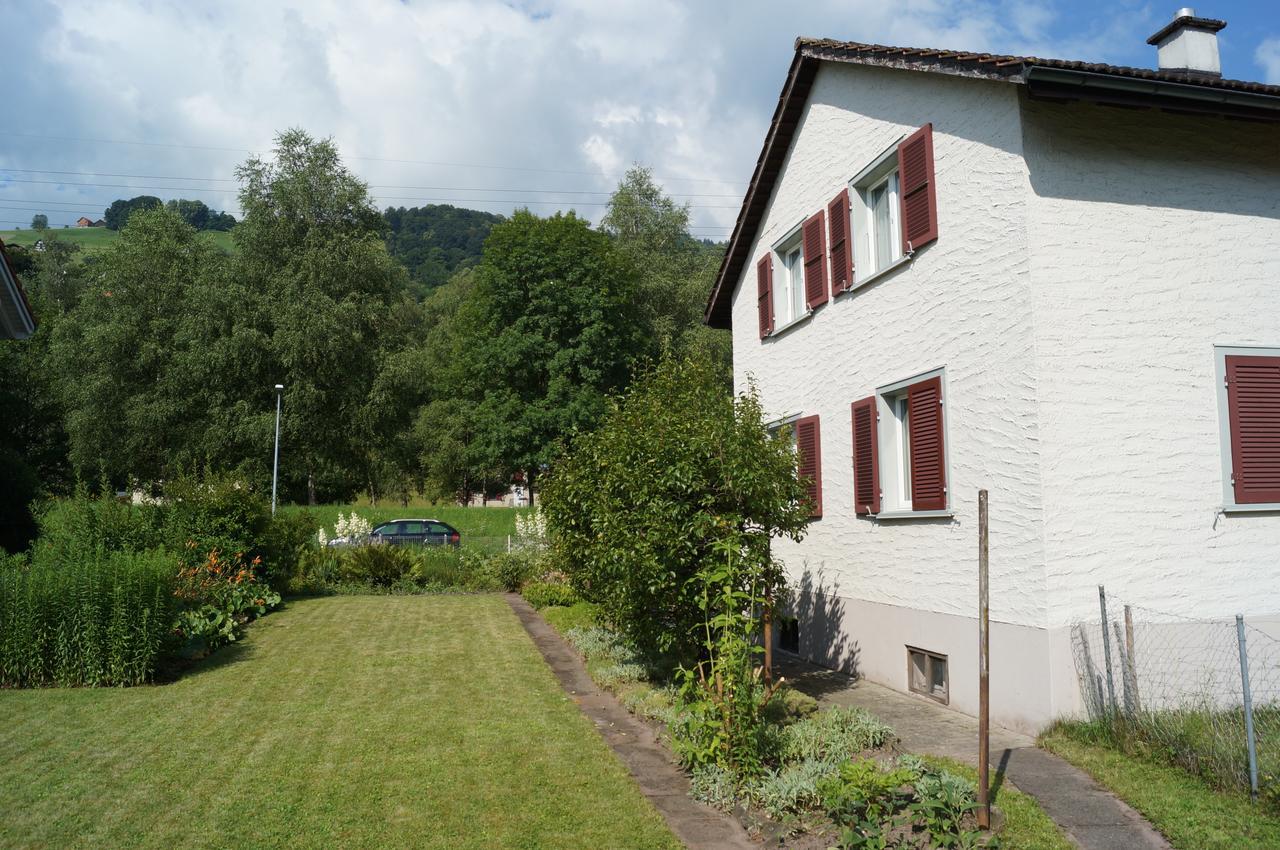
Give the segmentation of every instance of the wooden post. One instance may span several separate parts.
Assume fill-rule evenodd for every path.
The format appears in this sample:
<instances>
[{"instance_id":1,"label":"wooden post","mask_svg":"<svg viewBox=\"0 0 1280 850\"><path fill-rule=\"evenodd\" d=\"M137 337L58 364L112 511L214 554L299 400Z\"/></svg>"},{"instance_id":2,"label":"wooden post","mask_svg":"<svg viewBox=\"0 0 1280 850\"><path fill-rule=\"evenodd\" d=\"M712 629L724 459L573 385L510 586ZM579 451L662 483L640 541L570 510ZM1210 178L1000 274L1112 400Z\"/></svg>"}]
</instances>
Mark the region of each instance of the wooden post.
<instances>
[{"instance_id":1,"label":"wooden post","mask_svg":"<svg viewBox=\"0 0 1280 850\"><path fill-rule=\"evenodd\" d=\"M1126 604L1124 608L1126 653L1128 661L1133 709L1136 713L1141 711L1141 703L1137 685L1136 658L1134 654L1134 632L1132 614L1130 605Z\"/></svg>"},{"instance_id":2,"label":"wooden post","mask_svg":"<svg viewBox=\"0 0 1280 850\"><path fill-rule=\"evenodd\" d=\"M979 707L978 808L976 813L978 826L983 829L990 829L989 770L989 583L988 491L983 489L979 491L978 521L979 527Z\"/></svg>"},{"instance_id":3,"label":"wooden post","mask_svg":"<svg viewBox=\"0 0 1280 850\"><path fill-rule=\"evenodd\" d=\"M763 625L764 660L763 677L766 685L772 684L773 636L773 602L771 596L765 596L762 619Z\"/></svg>"}]
</instances>

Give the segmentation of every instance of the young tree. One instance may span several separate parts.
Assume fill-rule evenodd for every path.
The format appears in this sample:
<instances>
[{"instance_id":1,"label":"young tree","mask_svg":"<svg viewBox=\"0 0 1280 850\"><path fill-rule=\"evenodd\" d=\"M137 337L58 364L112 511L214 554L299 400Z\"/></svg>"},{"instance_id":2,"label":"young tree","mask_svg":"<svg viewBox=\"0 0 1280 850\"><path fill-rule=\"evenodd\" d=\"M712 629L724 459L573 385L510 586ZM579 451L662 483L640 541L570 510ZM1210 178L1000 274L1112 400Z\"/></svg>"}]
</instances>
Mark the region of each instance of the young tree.
<instances>
[{"instance_id":1,"label":"young tree","mask_svg":"<svg viewBox=\"0 0 1280 850\"><path fill-rule=\"evenodd\" d=\"M783 575L770 554L770 539L776 536L800 539L811 514L788 436L768 434L758 399L752 391L733 398L725 389L717 366L690 358L669 358L633 383L611 406L597 430L574 439L566 456L556 463L546 483L543 501L559 556L576 588L587 598L602 605L606 616L649 653L673 652L687 663L695 661L705 644L706 577L721 566L727 546L734 556L733 591L771 599L783 585Z\"/></svg>"},{"instance_id":2,"label":"young tree","mask_svg":"<svg viewBox=\"0 0 1280 850\"><path fill-rule=\"evenodd\" d=\"M615 239L616 244L639 272L639 304L657 354L666 348L680 354L693 353L720 365L726 387L731 379L731 339L728 331L708 329L703 322L703 311L723 253L723 246L708 246L689 235L689 207L675 204L653 180L648 168L637 166L629 170L610 199L608 210L601 222L601 228Z\"/></svg>"},{"instance_id":3,"label":"young tree","mask_svg":"<svg viewBox=\"0 0 1280 850\"><path fill-rule=\"evenodd\" d=\"M33 216L31 223L31 228L35 230L44 230L48 228L48 215L40 213Z\"/></svg>"}]
</instances>

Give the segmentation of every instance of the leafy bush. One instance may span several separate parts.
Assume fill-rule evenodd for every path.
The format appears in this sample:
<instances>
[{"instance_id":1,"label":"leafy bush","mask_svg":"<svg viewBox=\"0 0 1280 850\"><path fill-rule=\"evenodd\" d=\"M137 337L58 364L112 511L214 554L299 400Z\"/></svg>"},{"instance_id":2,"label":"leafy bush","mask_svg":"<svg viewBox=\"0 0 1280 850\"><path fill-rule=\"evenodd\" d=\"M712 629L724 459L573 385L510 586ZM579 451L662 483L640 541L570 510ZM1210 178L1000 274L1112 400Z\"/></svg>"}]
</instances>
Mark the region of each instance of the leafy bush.
<instances>
[{"instance_id":1,"label":"leafy bush","mask_svg":"<svg viewBox=\"0 0 1280 850\"><path fill-rule=\"evenodd\" d=\"M556 606L549 606L541 611L544 618L558 631L564 634L571 630L596 627L600 621L600 614L598 606L584 601L579 601L568 607Z\"/></svg>"},{"instance_id":2,"label":"leafy bush","mask_svg":"<svg viewBox=\"0 0 1280 850\"><path fill-rule=\"evenodd\" d=\"M780 820L787 816L816 808L821 805L822 798L818 788L821 782L837 774L839 769L836 763L820 760L805 760L770 771L752 787L751 795L755 802L773 819Z\"/></svg>"},{"instance_id":3,"label":"leafy bush","mask_svg":"<svg viewBox=\"0 0 1280 850\"><path fill-rule=\"evenodd\" d=\"M525 582L532 578L537 573L537 560L534 555L521 551L514 551L494 554L489 557L485 566L485 572L497 586L509 592L517 592Z\"/></svg>"},{"instance_id":4,"label":"leafy bush","mask_svg":"<svg viewBox=\"0 0 1280 850\"><path fill-rule=\"evenodd\" d=\"M22 687L53 685L137 685L151 680L164 653L169 648L178 604L173 592L176 565L174 557L161 552L143 553L96 551L58 558L59 547L40 550L29 565L11 562L0 570L0 685Z\"/></svg>"},{"instance_id":5,"label":"leafy bush","mask_svg":"<svg viewBox=\"0 0 1280 850\"><path fill-rule=\"evenodd\" d=\"M778 689L773 697L765 708L764 717L766 721L782 726L788 725L811 716L818 712L819 707L816 699L800 691L785 685Z\"/></svg>"},{"instance_id":6,"label":"leafy bush","mask_svg":"<svg viewBox=\"0 0 1280 850\"><path fill-rule=\"evenodd\" d=\"M631 658L632 653L615 632L602 627L572 628L564 634L566 640L588 659L606 658L618 662Z\"/></svg>"},{"instance_id":7,"label":"leafy bush","mask_svg":"<svg viewBox=\"0 0 1280 850\"><path fill-rule=\"evenodd\" d=\"M730 811L738 800L738 782L736 777L729 771L715 764L706 764L696 768L692 771L690 796L699 801L723 811Z\"/></svg>"},{"instance_id":8,"label":"leafy bush","mask_svg":"<svg viewBox=\"0 0 1280 850\"><path fill-rule=\"evenodd\" d=\"M715 543L730 540L750 568L737 571L742 590L750 580L761 584L758 594L769 599L782 585L782 573L769 555L772 537L800 538L809 518L805 485L797 480L792 442L783 435L771 436L755 392L731 396L717 367L695 358L664 360L656 369L635 379L625 394L614 402L597 430L579 436L546 481L542 494L556 560L583 598L600 604L607 618L651 658L673 651L687 665L698 660L704 635L699 574L724 556L713 551Z\"/></svg>"},{"instance_id":9,"label":"leafy bush","mask_svg":"<svg viewBox=\"0 0 1280 850\"><path fill-rule=\"evenodd\" d=\"M822 760L835 762L853 757L883 745L894 736L892 728L861 708L848 708L836 706L786 727L781 734L781 757L785 761Z\"/></svg>"},{"instance_id":10,"label":"leafy bush","mask_svg":"<svg viewBox=\"0 0 1280 850\"><path fill-rule=\"evenodd\" d=\"M903 787L914 779L911 772L903 768L885 768L872 758L841 763L837 774L821 781L818 786L823 805L836 823L846 828L841 843L856 846L875 846L866 843L865 839L881 836L892 815L905 806L911 792Z\"/></svg>"},{"instance_id":11,"label":"leafy bush","mask_svg":"<svg viewBox=\"0 0 1280 850\"><path fill-rule=\"evenodd\" d=\"M415 567L415 560L413 554L405 548L385 544L352 547L344 553L341 560L340 575L343 581L386 587L391 586L406 576Z\"/></svg>"},{"instance_id":12,"label":"leafy bush","mask_svg":"<svg viewBox=\"0 0 1280 850\"><path fill-rule=\"evenodd\" d=\"M246 563L240 555L225 558L215 549L198 565L184 568L178 575L174 594L187 605L178 618L178 630L187 643L183 652L192 657L202 655L226 643L235 642L240 636L244 625L280 605L282 597L270 585L259 580L255 571L261 560Z\"/></svg>"},{"instance_id":13,"label":"leafy bush","mask_svg":"<svg viewBox=\"0 0 1280 850\"><path fill-rule=\"evenodd\" d=\"M306 511L282 511L270 520L261 534L258 545L249 551L259 552L262 562L257 575L275 590L282 593L288 590L292 579L299 573L303 560L312 553L318 551L314 536L315 520L312 514Z\"/></svg>"},{"instance_id":14,"label":"leafy bush","mask_svg":"<svg viewBox=\"0 0 1280 850\"><path fill-rule=\"evenodd\" d=\"M541 609L551 606L570 606L579 601L579 597L570 585L558 582L534 581L526 584L521 590L522 595L534 608Z\"/></svg>"}]
</instances>

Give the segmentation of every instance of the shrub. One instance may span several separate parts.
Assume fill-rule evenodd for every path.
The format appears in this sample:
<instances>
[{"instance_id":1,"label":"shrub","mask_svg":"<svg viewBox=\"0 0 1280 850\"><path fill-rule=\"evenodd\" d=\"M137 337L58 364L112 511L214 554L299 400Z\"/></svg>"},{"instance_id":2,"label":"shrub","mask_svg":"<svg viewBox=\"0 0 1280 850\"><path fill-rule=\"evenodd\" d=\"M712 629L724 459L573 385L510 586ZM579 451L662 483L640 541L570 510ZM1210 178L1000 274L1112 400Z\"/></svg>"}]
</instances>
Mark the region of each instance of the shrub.
<instances>
[{"instance_id":1,"label":"shrub","mask_svg":"<svg viewBox=\"0 0 1280 850\"><path fill-rule=\"evenodd\" d=\"M866 751L880 747L893 737L893 729L861 708L846 708L837 706L785 727L781 737L781 757L785 761L822 760L834 762L854 757Z\"/></svg>"},{"instance_id":2,"label":"shrub","mask_svg":"<svg viewBox=\"0 0 1280 850\"><path fill-rule=\"evenodd\" d=\"M404 548L398 546L379 544L352 547L344 552L341 559L340 576L343 581L369 584L382 587L388 587L405 577L414 566L415 562L413 554Z\"/></svg>"},{"instance_id":3,"label":"shrub","mask_svg":"<svg viewBox=\"0 0 1280 850\"><path fill-rule=\"evenodd\" d=\"M493 554L486 560L485 572L495 585L509 592L519 591L522 585L536 574L537 568L536 557L526 552L515 551Z\"/></svg>"},{"instance_id":4,"label":"shrub","mask_svg":"<svg viewBox=\"0 0 1280 850\"><path fill-rule=\"evenodd\" d=\"M600 615L598 606L584 601L579 601L568 607L556 606L549 606L541 611L544 618L562 634L575 629L583 629L595 627L600 623Z\"/></svg>"},{"instance_id":5,"label":"shrub","mask_svg":"<svg viewBox=\"0 0 1280 850\"><path fill-rule=\"evenodd\" d=\"M42 558L70 564L100 552L125 551L144 551L162 546L166 541L162 514L153 506L135 506L119 500L105 492L98 496L91 495L84 485L79 485L71 497L51 501L44 505L38 517L39 536L33 549L39 549Z\"/></svg>"},{"instance_id":6,"label":"shrub","mask_svg":"<svg viewBox=\"0 0 1280 850\"><path fill-rule=\"evenodd\" d=\"M761 597L771 598L782 585L782 575L769 554L772 537L800 538L810 518L805 483L797 480L791 440L784 434L771 436L755 391L733 397L719 369L695 358L664 360L656 369L636 379L605 415L599 428L576 438L566 457L557 462L543 487L543 499L555 557L583 598L600 604L607 618L651 658L673 651L687 665L700 658L703 614L696 597L701 595L700 572L719 566L724 556L714 551L716 542L730 541L750 568L739 570L740 589L757 580Z\"/></svg>"},{"instance_id":7,"label":"shrub","mask_svg":"<svg viewBox=\"0 0 1280 850\"><path fill-rule=\"evenodd\" d=\"M215 549L199 565L183 568L178 576L174 593L186 606L178 617L178 631L185 640L184 654L192 657L201 655L239 638L244 625L280 605L281 597L270 585L259 580L255 572L259 559L246 563L240 555L225 558Z\"/></svg>"},{"instance_id":8,"label":"shrub","mask_svg":"<svg viewBox=\"0 0 1280 850\"><path fill-rule=\"evenodd\" d=\"M315 518L307 511L290 512L280 512L269 521L263 532L256 549L263 561L257 575L279 593L288 591L291 580L298 575L303 561L309 554L318 550L314 540Z\"/></svg>"},{"instance_id":9,"label":"shrub","mask_svg":"<svg viewBox=\"0 0 1280 850\"><path fill-rule=\"evenodd\" d=\"M765 708L764 717L768 722L784 726L809 717L816 713L819 707L816 699L800 691L785 685L777 689L774 696Z\"/></svg>"},{"instance_id":10,"label":"shrub","mask_svg":"<svg viewBox=\"0 0 1280 850\"><path fill-rule=\"evenodd\" d=\"M837 763L820 760L804 760L766 773L752 788L751 795L759 807L775 820L818 807L822 800L818 787L821 782L837 774L839 769Z\"/></svg>"},{"instance_id":11,"label":"shrub","mask_svg":"<svg viewBox=\"0 0 1280 850\"><path fill-rule=\"evenodd\" d=\"M709 764L697 767L692 772L690 794L694 799L723 811L730 811L738 800L738 783L736 777L729 771L717 765Z\"/></svg>"},{"instance_id":12,"label":"shrub","mask_svg":"<svg viewBox=\"0 0 1280 850\"><path fill-rule=\"evenodd\" d=\"M10 564L0 571L0 685L22 687L53 685L136 685L152 680L162 655L170 646L177 605L173 591L176 566L174 557L161 552L142 553L96 551L62 559L50 548L38 553L31 564Z\"/></svg>"},{"instance_id":13,"label":"shrub","mask_svg":"<svg viewBox=\"0 0 1280 850\"><path fill-rule=\"evenodd\" d=\"M521 593L527 601L537 609L541 609L551 606L571 606L580 599L570 585L564 583L541 581L528 582L522 589Z\"/></svg>"}]
</instances>

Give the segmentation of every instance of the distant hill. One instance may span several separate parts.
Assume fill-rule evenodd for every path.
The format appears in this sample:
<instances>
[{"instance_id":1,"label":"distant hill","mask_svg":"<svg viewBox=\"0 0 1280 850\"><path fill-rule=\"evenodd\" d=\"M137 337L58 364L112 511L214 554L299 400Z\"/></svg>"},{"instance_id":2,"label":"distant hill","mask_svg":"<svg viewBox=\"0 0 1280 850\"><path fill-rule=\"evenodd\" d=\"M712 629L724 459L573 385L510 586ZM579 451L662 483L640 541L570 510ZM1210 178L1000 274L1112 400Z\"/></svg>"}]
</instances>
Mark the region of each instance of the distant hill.
<instances>
[{"instance_id":1,"label":"distant hill","mask_svg":"<svg viewBox=\"0 0 1280 850\"><path fill-rule=\"evenodd\" d=\"M445 205L428 205L414 208L388 208L384 214L389 227L387 243L390 254L404 264L409 271L412 291L420 299L442 284L456 271L474 265L481 256L483 244L493 225L503 220L501 215Z\"/></svg>"},{"instance_id":2,"label":"distant hill","mask_svg":"<svg viewBox=\"0 0 1280 850\"><path fill-rule=\"evenodd\" d=\"M61 240L78 244L83 248L80 256L91 256L101 252L120 237L120 232L103 227L72 227L68 228L52 227L44 231L39 231L28 228L17 230L0 230L0 239L6 244L20 245L29 248L33 247L37 241L50 234ZM201 234L228 253L234 250L230 232L218 231L205 231Z\"/></svg>"}]
</instances>

